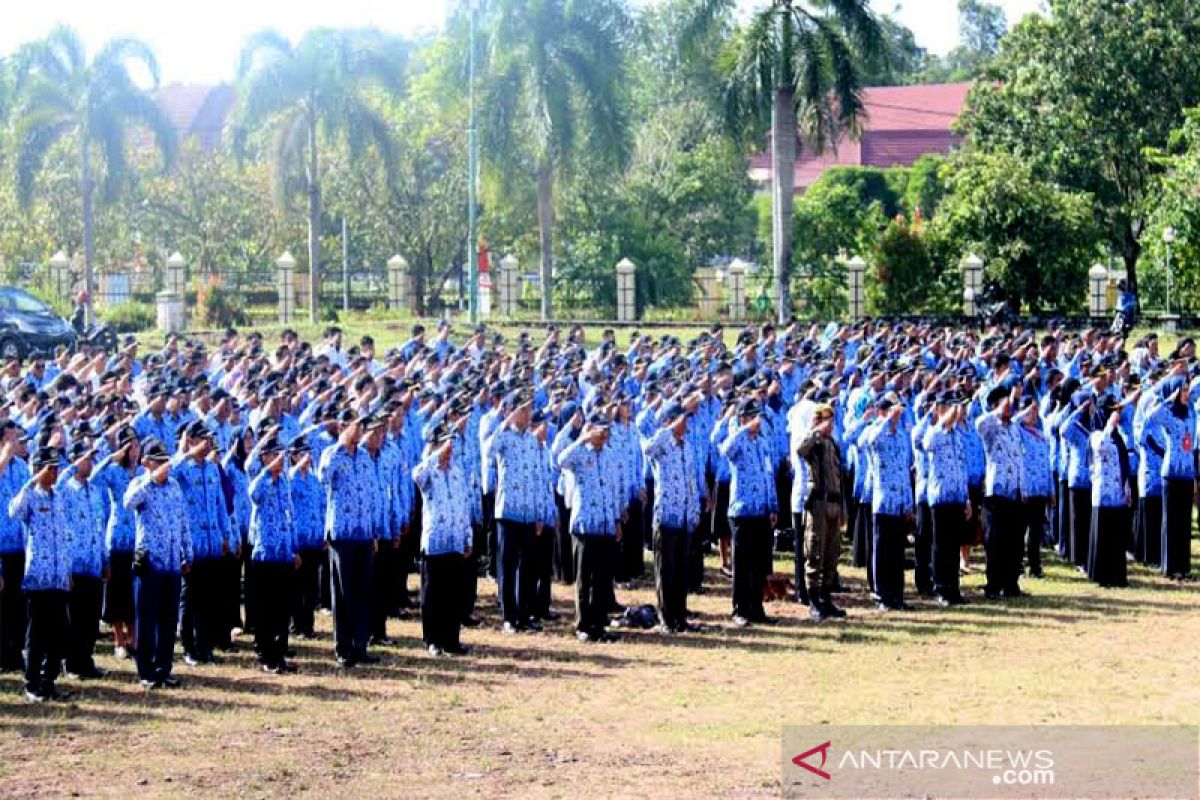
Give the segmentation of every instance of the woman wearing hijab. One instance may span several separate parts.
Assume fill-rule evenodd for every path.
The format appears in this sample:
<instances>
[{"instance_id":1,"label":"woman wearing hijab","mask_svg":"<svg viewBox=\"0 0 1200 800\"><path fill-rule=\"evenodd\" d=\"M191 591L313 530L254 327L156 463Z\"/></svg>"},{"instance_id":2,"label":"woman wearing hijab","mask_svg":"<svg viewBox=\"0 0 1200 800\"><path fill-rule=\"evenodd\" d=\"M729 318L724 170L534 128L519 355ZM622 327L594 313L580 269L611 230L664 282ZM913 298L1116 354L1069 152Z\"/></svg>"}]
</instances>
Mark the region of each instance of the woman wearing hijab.
<instances>
[{"instance_id":1,"label":"woman wearing hijab","mask_svg":"<svg viewBox=\"0 0 1200 800\"><path fill-rule=\"evenodd\" d=\"M1195 471L1193 441L1196 429L1196 416L1190 405L1189 388L1183 375L1175 375L1163 382L1161 393L1165 401L1148 415L1143 434L1161 444L1163 491L1161 539L1162 574L1179 580L1190 575L1190 550Z\"/></svg>"},{"instance_id":2,"label":"woman wearing hijab","mask_svg":"<svg viewBox=\"0 0 1200 800\"><path fill-rule=\"evenodd\" d=\"M1129 452L1121 431L1121 408L1115 398L1108 397L1103 407L1107 422L1104 428L1091 434L1090 441L1092 494L1091 499L1091 519L1087 566L1087 575L1090 580L1104 587L1123 587L1127 585L1125 551L1130 525L1131 478Z\"/></svg>"}]
</instances>

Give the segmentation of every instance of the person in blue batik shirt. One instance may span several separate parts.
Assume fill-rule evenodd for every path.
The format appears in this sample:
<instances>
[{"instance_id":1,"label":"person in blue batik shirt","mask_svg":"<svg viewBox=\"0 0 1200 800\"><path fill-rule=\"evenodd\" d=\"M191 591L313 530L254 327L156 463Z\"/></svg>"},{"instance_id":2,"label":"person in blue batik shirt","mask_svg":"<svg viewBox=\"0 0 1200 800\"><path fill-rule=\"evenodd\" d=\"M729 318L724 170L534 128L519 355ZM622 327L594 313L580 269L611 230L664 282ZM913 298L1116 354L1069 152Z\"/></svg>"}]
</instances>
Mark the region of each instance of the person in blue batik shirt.
<instances>
[{"instance_id":1,"label":"person in blue batik shirt","mask_svg":"<svg viewBox=\"0 0 1200 800\"><path fill-rule=\"evenodd\" d=\"M24 574L20 584L28 603L24 697L31 702L69 699L70 693L57 689L56 681L60 671L69 629L68 614L68 595L71 584L72 552L72 526L66 517L61 494L55 489L62 452L55 447L44 447L35 455L32 465L33 474L7 506L8 516L22 524L25 547Z\"/></svg>"},{"instance_id":2,"label":"person in blue batik shirt","mask_svg":"<svg viewBox=\"0 0 1200 800\"><path fill-rule=\"evenodd\" d=\"M241 539L235 540L229 519L211 432L200 420L186 425L179 450L172 460L172 475L183 494L194 556L190 571L182 580L180 631L185 663L190 666L217 663L213 652L220 620L221 557L236 551Z\"/></svg>"},{"instance_id":3,"label":"person in blue batik shirt","mask_svg":"<svg viewBox=\"0 0 1200 800\"><path fill-rule=\"evenodd\" d=\"M1048 515L1054 503L1055 487L1051 464L1051 439L1046 434L1039 413L1039 405L1035 396L1027 395L1022 398L1022 408L1019 418L1019 431L1021 447L1021 463L1020 488L1025 534L1025 551L1030 577L1042 578L1041 549L1045 535Z\"/></svg>"},{"instance_id":4,"label":"person in blue batik shirt","mask_svg":"<svg viewBox=\"0 0 1200 800\"><path fill-rule=\"evenodd\" d=\"M970 520L974 512L967 486L965 446L966 409L963 398L957 393L946 391L938 398L934 410L934 418L924 436L926 475L925 488L934 525L934 539L930 547L931 569L937 605L944 608L965 603L959 584L959 549L966 530L966 522Z\"/></svg>"},{"instance_id":5,"label":"person in blue batik shirt","mask_svg":"<svg viewBox=\"0 0 1200 800\"><path fill-rule=\"evenodd\" d=\"M534 488L534 481L543 474L538 462L542 455L541 448L528 428L533 408L532 399L522 395L509 397L506 405L511 411L484 445L485 456L494 462L496 473L495 510L498 550L496 579L502 617L502 633L512 634L522 630L541 631L541 625L534 617L532 553L535 539L543 534L545 510L542 506L543 495Z\"/></svg>"},{"instance_id":6,"label":"person in blue batik shirt","mask_svg":"<svg viewBox=\"0 0 1200 800\"><path fill-rule=\"evenodd\" d=\"M139 463L141 455L139 442L135 431L130 427L124 427L117 435L116 450L95 465L92 480L100 492L104 529L106 557L109 567L109 579L105 582L102 618L112 628L114 636L114 656L119 659L131 658L135 646L134 633L133 578L132 568L136 533L133 513L124 507L123 496L130 482L143 471Z\"/></svg>"},{"instance_id":7,"label":"person in blue batik shirt","mask_svg":"<svg viewBox=\"0 0 1200 800\"><path fill-rule=\"evenodd\" d=\"M300 566L296 578L295 600L292 613L293 626L292 633L303 640L314 636L314 615L320 597L319 568L322 561L327 560L327 544L324 539L324 492L312 470L312 459L308 444L304 437L298 437L291 444L288 450L292 465L287 477L290 491L297 551L300 557Z\"/></svg>"},{"instance_id":8,"label":"person in blue batik shirt","mask_svg":"<svg viewBox=\"0 0 1200 800\"><path fill-rule=\"evenodd\" d=\"M358 417L349 409L342 416L343 427L337 443L327 449L320 458L317 475L326 493L326 537L330 544L330 553L335 641L335 653L339 667L350 668L360 663L377 664L380 659L367 651L370 622L372 562L378 546L373 523L376 499L367 494L376 481L372 459L361 443L364 428L370 417Z\"/></svg>"},{"instance_id":9,"label":"person in blue batik shirt","mask_svg":"<svg viewBox=\"0 0 1200 800\"><path fill-rule=\"evenodd\" d=\"M578 437L558 454L558 465L570 479L570 530L573 540L576 608L576 636L582 642L613 641L617 637L606 630L612 598L613 570L616 543L622 535L619 504L625 488L620 475L611 470L612 461L606 454L610 423L602 413L593 413L585 426L579 418L572 420L572 427L578 426Z\"/></svg>"},{"instance_id":10,"label":"person in blue batik shirt","mask_svg":"<svg viewBox=\"0 0 1200 800\"><path fill-rule=\"evenodd\" d=\"M170 456L163 443L152 437L146 441L142 451L142 459L146 472L134 479L126 490L122 502L134 514L135 526L134 587L136 662L140 682L147 689L176 688L182 683L172 675L173 653L178 622L181 579L190 569L193 558L192 543L182 490L171 474Z\"/></svg>"},{"instance_id":11,"label":"person in blue batik shirt","mask_svg":"<svg viewBox=\"0 0 1200 800\"><path fill-rule=\"evenodd\" d=\"M1022 456L1019 424L1013 421L1013 413L1020 398L1020 385L1010 390L1006 385L998 385L989 392L986 399L989 411L978 418L975 423L986 456L985 494L983 516L985 534L986 576L985 595L988 599L1013 598L1021 596L1019 581L1021 572L1023 521L1020 504Z\"/></svg>"},{"instance_id":12,"label":"person in blue batik shirt","mask_svg":"<svg viewBox=\"0 0 1200 800\"><path fill-rule=\"evenodd\" d=\"M1190 574L1190 554L1195 472L1194 438L1196 434L1196 414L1192 407L1189 387L1177 368L1175 374L1160 385L1161 404L1148 414L1143 433L1160 442L1163 449L1160 473L1162 477L1163 501L1161 536L1161 574L1180 580Z\"/></svg>"},{"instance_id":13,"label":"person in blue batik shirt","mask_svg":"<svg viewBox=\"0 0 1200 800\"><path fill-rule=\"evenodd\" d=\"M1131 519L1130 509L1132 477L1128 448L1120 428L1121 405L1115 398L1108 396L1102 409L1108 421L1104 428L1091 434L1092 515L1087 570L1088 579L1104 587L1123 587L1127 585L1126 549Z\"/></svg>"},{"instance_id":14,"label":"person in blue batik shirt","mask_svg":"<svg viewBox=\"0 0 1200 800\"><path fill-rule=\"evenodd\" d=\"M255 648L261 668L265 672L277 674L295 671L286 659L289 620L294 589L295 572L301 565L301 557L297 549L290 487L285 471L285 454L281 443L277 439L267 443L260 451L266 467L249 484L251 511L249 542L251 547L250 566L254 573L253 585L258 595L255 636Z\"/></svg>"},{"instance_id":15,"label":"person in blue batik shirt","mask_svg":"<svg viewBox=\"0 0 1200 800\"><path fill-rule=\"evenodd\" d=\"M745 627L753 622L770 623L763 608L763 592L771 564L772 534L777 522L778 505L776 500L775 465L772 442L763 435L761 406L755 400L745 400L735 410L732 406L726 415L731 418L736 412L737 422L729 421L727 436L720 446L720 452L728 460L731 474L728 517L732 531L733 566L733 622L739 627Z\"/></svg>"},{"instance_id":16,"label":"person in blue batik shirt","mask_svg":"<svg viewBox=\"0 0 1200 800\"><path fill-rule=\"evenodd\" d=\"M873 421L858 439L860 450L867 453L873 522L872 560L875 589L879 596L878 607L889 612L908 609L904 601L904 555L906 528L914 512L913 488L911 481L911 464L912 456L910 434L902 422L906 408L894 392L888 392L875 403L875 411L881 416Z\"/></svg>"},{"instance_id":17,"label":"person in blue batik shirt","mask_svg":"<svg viewBox=\"0 0 1200 800\"><path fill-rule=\"evenodd\" d=\"M709 501L696 467L697 456L687 438L690 416L682 404L674 403L662 412L663 427L642 444L643 451L653 470L655 485L655 500L653 512L653 545L657 594L662 633L672 634L695 629L687 620L687 590L686 569L689 537L696 531L702 512L708 510Z\"/></svg>"},{"instance_id":18,"label":"person in blue batik shirt","mask_svg":"<svg viewBox=\"0 0 1200 800\"><path fill-rule=\"evenodd\" d=\"M10 576L10 585L7 591L0 591L0 671L22 670L24 666L22 654L27 625L27 607L19 583L25 569L25 545L21 523L5 514L0 514L0 576ZM2 444L0 448L0 499L5 509L31 476L26 460L27 439L15 422L7 420L3 423Z\"/></svg>"},{"instance_id":19,"label":"person in blue batik shirt","mask_svg":"<svg viewBox=\"0 0 1200 800\"><path fill-rule=\"evenodd\" d=\"M93 653L99 630L104 581L109 579L108 551L105 545L105 526L101 496L102 489L92 481L95 455L93 445L83 440L78 440L72 445L69 456L72 465L59 479L56 487L61 497L66 518L72 526L72 586L68 603L70 638L66 656L66 666L68 674L81 679L103 678L106 673L95 665Z\"/></svg>"},{"instance_id":20,"label":"person in blue batik shirt","mask_svg":"<svg viewBox=\"0 0 1200 800\"><path fill-rule=\"evenodd\" d=\"M463 572L472 549L473 535L470 512L467 503L469 487L458 461L452 458L459 433L451 426L442 423L430 432L430 444L423 458L413 471L413 480L423 499L421 550L423 554L421 597L422 631L424 642L430 655L464 655L469 651L460 641Z\"/></svg>"}]
</instances>

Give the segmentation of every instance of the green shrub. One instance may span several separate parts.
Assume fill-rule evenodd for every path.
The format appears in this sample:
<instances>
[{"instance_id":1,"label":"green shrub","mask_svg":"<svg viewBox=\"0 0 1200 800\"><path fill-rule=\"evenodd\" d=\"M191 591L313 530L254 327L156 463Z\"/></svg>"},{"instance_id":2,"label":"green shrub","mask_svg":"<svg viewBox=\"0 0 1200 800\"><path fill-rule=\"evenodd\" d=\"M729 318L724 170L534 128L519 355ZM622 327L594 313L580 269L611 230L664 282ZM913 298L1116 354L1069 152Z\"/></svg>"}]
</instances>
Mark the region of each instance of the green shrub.
<instances>
[{"instance_id":1,"label":"green shrub","mask_svg":"<svg viewBox=\"0 0 1200 800\"><path fill-rule=\"evenodd\" d=\"M110 325L119 333L135 333L155 328L156 323L156 311L153 305L134 301L128 301L100 309L99 315L102 320Z\"/></svg>"}]
</instances>

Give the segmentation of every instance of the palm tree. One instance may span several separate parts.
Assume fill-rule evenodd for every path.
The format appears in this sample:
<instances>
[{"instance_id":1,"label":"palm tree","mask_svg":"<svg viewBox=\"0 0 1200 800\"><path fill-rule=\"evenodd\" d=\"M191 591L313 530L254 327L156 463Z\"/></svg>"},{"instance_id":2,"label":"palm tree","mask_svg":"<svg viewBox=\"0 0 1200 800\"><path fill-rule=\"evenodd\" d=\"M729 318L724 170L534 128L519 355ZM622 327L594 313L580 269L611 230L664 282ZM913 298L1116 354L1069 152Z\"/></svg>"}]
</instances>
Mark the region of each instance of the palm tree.
<instances>
[{"instance_id":1,"label":"palm tree","mask_svg":"<svg viewBox=\"0 0 1200 800\"><path fill-rule=\"evenodd\" d=\"M541 308L543 319L553 318L553 200L556 177L586 143L590 160L623 163L628 151L629 129L622 95L625 79L623 36L627 23L622 4L613 0L495 0L487 10L487 62L484 68L483 116L485 155L505 174L519 168L536 179L542 295Z\"/></svg>"},{"instance_id":2,"label":"palm tree","mask_svg":"<svg viewBox=\"0 0 1200 800\"><path fill-rule=\"evenodd\" d=\"M158 83L158 65L152 50L138 39L120 38L108 42L89 63L83 43L72 29L59 25L43 40L23 46L13 58L15 97L12 124L12 139L17 195L21 208L27 210L32 200L35 183L50 149L61 140L69 139L79 148L85 280L90 323L93 288L93 219L97 169L93 160L98 154L102 161L101 201L115 200L130 175L125 146L133 125L151 133L162 156L164 170L173 164L177 147L175 129L151 93L139 87L130 76L129 66L140 65Z\"/></svg>"},{"instance_id":3,"label":"palm tree","mask_svg":"<svg viewBox=\"0 0 1200 800\"><path fill-rule=\"evenodd\" d=\"M294 45L275 31L262 31L250 37L242 50L237 70L239 97L234 117L234 149L242 153L251 130L271 128L274 136L269 152L277 196L285 203L301 186L308 198L308 252L310 275L310 322L317 323L319 290L321 198L319 146L324 142L344 140L353 160L371 148L380 155L389 182L394 172L393 143L387 121L369 101L366 90L373 87L395 98L403 93L406 45L374 31L312 30Z\"/></svg>"},{"instance_id":4,"label":"palm tree","mask_svg":"<svg viewBox=\"0 0 1200 800\"><path fill-rule=\"evenodd\" d=\"M864 114L859 56L869 61L881 56L884 45L878 20L870 10L870 0L767 0L734 35L721 57L726 79L726 113L731 128L744 137L756 137L765 129L770 130L772 185L773 270L779 322L791 316L790 280L794 170L798 139L819 153L847 132L857 136ZM696 0L685 41L697 41L704 32L729 19L739 0Z\"/></svg>"}]
</instances>

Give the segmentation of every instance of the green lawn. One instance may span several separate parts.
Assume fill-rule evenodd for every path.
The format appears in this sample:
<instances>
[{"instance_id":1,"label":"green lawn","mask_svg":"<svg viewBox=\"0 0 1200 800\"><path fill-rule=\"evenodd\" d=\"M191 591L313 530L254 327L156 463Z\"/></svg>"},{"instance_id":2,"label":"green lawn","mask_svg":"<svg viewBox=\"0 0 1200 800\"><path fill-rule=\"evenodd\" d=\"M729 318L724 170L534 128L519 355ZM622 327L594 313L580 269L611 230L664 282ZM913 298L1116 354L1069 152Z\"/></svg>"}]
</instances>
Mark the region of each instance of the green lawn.
<instances>
[{"instance_id":1,"label":"green lawn","mask_svg":"<svg viewBox=\"0 0 1200 800\"><path fill-rule=\"evenodd\" d=\"M1175 586L1139 568L1126 590L1100 590L1051 558L1046 580L1025 582L1033 597L1003 604L981 601L947 612L920 600L909 613L885 615L867 606L860 570L842 570L855 592L842 597L850 618L815 625L796 604L778 602L767 607L780 623L738 631L729 624L729 584L710 567L707 593L692 599L709 632L672 638L637 630L613 645L581 645L570 636L566 618L539 635L503 636L496 629L493 582L480 582L487 628L463 633L474 652L465 659L430 658L420 649L418 621L391 621L389 632L400 644L382 651L385 663L341 676L332 664L327 617L322 617L323 639L298 645L299 675L274 677L253 670L247 641L221 666L176 671L187 683L181 691L147 694L134 685L131 663L112 660L110 641L101 643L99 663L114 672L105 682L63 685L83 693L72 705L28 706L20 698L17 676L0 676L0 794L8 798L68 795L233 796L285 795L442 797L619 796L773 796L777 794L781 727L791 724L920 723L1199 723L1200 685L1195 679L1194 644L1200 634L1200 598L1194 585ZM652 586L617 593L623 602L652 602ZM556 608L570 612L569 588L556 586ZM981 574L966 578L969 598L980 598ZM776 567L787 572L791 563L781 556Z\"/></svg>"}]
</instances>

